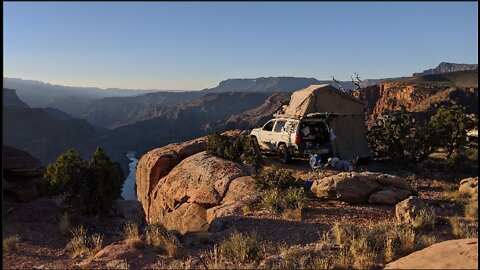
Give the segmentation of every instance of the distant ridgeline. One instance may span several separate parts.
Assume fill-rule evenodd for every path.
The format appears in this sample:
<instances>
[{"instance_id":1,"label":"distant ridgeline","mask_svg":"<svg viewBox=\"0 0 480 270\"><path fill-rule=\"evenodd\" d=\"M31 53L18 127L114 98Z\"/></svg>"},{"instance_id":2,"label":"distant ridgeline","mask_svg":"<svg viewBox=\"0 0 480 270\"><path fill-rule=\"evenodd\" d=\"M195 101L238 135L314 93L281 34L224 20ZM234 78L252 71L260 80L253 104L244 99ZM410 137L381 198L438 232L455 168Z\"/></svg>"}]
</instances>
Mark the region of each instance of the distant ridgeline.
<instances>
[{"instance_id":1,"label":"distant ridgeline","mask_svg":"<svg viewBox=\"0 0 480 270\"><path fill-rule=\"evenodd\" d=\"M442 62L435 68L422 71L424 72L418 73L413 73L412 77L413 76L419 76L436 74L453 72L462 71L474 70L478 70L478 64L461 64Z\"/></svg>"}]
</instances>

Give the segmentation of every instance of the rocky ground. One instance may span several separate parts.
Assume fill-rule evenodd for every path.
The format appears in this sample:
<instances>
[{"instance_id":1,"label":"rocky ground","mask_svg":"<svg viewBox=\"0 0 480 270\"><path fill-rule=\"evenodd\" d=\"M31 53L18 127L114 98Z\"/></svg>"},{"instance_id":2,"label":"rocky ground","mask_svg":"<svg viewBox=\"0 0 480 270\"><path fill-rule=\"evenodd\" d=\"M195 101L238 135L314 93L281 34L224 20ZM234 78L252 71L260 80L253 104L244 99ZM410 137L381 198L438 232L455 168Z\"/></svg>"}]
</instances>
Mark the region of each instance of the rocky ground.
<instances>
[{"instance_id":1,"label":"rocky ground","mask_svg":"<svg viewBox=\"0 0 480 270\"><path fill-rule=\"evenodd\" d=\"M273 214L259 208L252 207L239 216L225 218L225 226L220 231L201 234L188 234L180 238L182 245L175 258L147 247L136 249L121 244L114 246L91 262L87 256L74 258L67 246L70 237L62 235L59 225L59 220L62 207L53 199L41 197L29 202L20 203L13 197L5 196L3 203L3 234L4 242L3 267L9 269L27 268L31 269L98 268L140 268L144 269L173 267L171 262L187 261L212 251L215 245L235 231L249 233L255 232L260 240L272 246L281 246L288 247L297 246L304 248L321 243L323 233L329 230L336 223L351 223L359 225L386 223L395 223L395 204L388 205L366 204L351 204L335 200L318 198L311 193L301 214L301 219L293 219L277 214ZM356 168L357 171L375 171L404 177L415 190L420 198L430 201L438 209L437 213L445 219L454 216L463 216L463 210L459 204L451 201L449 196L458 188L459 180L469 175L449 175L433 170L420 170L416 173L412 170L375 162L366 168ZM105 216L89 218L71 217L72 226L82 224L92 233L100 233L103 237L103 247L123 240L121 233L127 220L113 213ZM266 157L268 167L294 168L294 175L304 180L316 180L339 174L338 170L328 168L312 173L306 160L294 160L292 164L286 165L280 164L271 157ZM440 224L436 228L437 241L455 238L449 231L447 225ZM5 239L14 235L20 236L16 248L5 250ZM478 227L476 221L470 221L473 225Z\"/></svg>"}]
</instances>

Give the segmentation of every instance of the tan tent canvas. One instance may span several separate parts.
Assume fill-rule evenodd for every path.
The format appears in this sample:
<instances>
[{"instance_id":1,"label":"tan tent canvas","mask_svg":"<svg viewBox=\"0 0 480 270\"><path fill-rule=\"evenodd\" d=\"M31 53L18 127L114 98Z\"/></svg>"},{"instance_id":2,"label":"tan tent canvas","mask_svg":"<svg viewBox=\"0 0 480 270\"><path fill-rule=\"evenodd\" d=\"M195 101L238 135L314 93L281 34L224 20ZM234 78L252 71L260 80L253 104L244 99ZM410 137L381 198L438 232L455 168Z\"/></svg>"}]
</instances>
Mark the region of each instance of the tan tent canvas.
<instances>
[{"instance_id":1,"label":"tan tent canvas","mask_svg":"<svg viewBox=\"0 0 480 270\"><path fill-rule=\"evenodd\" d=\"M337 113L340 115L331 120L330 125L337 138L333 141L333 151L334 155L342 159L352 159L356 157L365 157L370 156L366 136L366 132L364 104L355 98L332 86L327 84L320 85L312 85L292 93L291 100L285 111L285 115L297 118L302 117L310 113L320 112Z\"/></svg>"}]
</instances>

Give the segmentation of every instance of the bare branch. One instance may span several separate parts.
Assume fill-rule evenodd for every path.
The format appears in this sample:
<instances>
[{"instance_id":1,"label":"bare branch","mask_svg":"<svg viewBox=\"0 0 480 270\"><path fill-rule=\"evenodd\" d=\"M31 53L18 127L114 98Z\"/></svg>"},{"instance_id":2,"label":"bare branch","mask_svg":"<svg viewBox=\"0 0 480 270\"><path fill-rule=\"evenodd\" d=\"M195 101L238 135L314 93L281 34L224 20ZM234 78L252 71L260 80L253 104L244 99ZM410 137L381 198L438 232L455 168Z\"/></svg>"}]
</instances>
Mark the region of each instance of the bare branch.
<instances>
[{"instance_id":1,"label":"bare branch","mask_svg":"<svg viewBox=\"0 0 480 270\"><path fill-rule=\"evenodd\" d=\"M336 80L333 76L331 76L332 80L337 84L342 91L346 91L340 83L340 82Z\"/></svg>"}]
</instances>

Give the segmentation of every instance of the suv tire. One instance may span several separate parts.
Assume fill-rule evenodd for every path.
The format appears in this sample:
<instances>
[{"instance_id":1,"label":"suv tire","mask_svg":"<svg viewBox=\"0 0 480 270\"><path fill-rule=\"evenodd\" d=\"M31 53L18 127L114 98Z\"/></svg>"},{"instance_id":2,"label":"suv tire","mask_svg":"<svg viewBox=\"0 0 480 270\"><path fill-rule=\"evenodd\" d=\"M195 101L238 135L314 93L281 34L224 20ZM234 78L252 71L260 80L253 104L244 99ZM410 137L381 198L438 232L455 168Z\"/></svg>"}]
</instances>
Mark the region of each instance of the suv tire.
<instances>
[{"instance_id":1,"label":"suv tire","mask_svg":"<svg viewBox=\"0 0 480 270\"><path fill-rule=\"evenodd\" d=\"M288 163L291 161L291 156L285 144L280 144L277 150L277 156L280 162L283 163L287 164Z\"/></svg>"}]
</instances>

